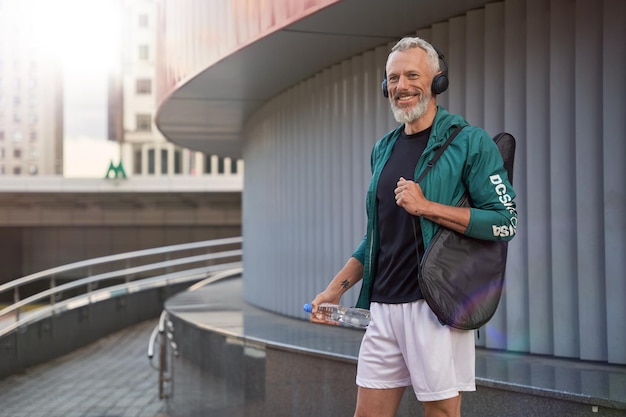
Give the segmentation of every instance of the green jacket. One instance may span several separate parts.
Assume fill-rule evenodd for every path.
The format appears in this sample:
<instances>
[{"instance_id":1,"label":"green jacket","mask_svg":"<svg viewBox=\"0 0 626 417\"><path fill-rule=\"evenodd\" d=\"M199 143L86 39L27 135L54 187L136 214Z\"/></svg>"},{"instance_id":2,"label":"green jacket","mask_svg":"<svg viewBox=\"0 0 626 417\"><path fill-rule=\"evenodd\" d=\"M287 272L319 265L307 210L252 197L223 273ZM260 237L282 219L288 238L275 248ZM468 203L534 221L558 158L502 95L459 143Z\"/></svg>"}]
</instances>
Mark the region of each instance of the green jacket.
<instances>
[{"instance_id":1,"label":"green jacket","mask_svg":"<svg viewBox=\"0 0 626 417\"><path fill-rule=\"evenodd\" d=\"M480 128L470 126L461 116L451 114L442 107L438 107L427 145L415 169L414 178L418 178L439 147L443 144L457 126L465 126L452 142L435 165L420 183L425 196L429 200L448 205L457 205L467 188L472 202L470 221L465 234L477 238L489 240L511 240L515 234L517 223L517 214L514 201L515 193L508 179L499 150L487 132ZM356 307L369 308L377 252L379 247L376 190L381 172L389 157L396 141L404 128L404 124L387 134L374 145L371 156L372 177L366 197L367 230L364 238L352 255L364 265L363 282ZM420 216L424 247L427 248L432 238L440 226Z\"/></svg>"}]
</instances>

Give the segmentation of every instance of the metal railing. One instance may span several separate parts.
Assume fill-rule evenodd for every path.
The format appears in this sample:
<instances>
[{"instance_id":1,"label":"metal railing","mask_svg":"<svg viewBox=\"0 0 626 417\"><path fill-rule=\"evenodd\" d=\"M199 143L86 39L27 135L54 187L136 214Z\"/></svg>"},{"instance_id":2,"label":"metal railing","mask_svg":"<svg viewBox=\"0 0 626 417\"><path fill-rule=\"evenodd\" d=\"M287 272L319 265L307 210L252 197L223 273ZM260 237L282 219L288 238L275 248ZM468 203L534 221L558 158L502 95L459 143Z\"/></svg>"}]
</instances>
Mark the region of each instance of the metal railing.
<instances>
[{"instance_id":1,"label":"metal railing","mask_svg":"<svg viewBox=\"0 0 626 417\"><path fill-rule=\"evenodd\" d=\"M13 304L0 310L0 322L8 323L0 328L0 338L28 324L57 314L93 303L145 290L171 285L212 279L227 271L241 271L242 237L233 237L154 248L107 256L76 262L32 274L0 285L0 295L13 290ZM20 289L35 283L45 283L46 289L20 299ZM87 273L76 279L62 279L68 282L59 285L59 278L71 271L79 271L87 268ZM95 274L91 273L95 266L106 270ZM120 269L118 265L122 261L126 262L126 266ZM218 252L215 248L232 247ZM165 258L154 262L154 256ZM31 308L28 314L23 314L23 310ZM194 254L197 250L205 253ZM6 319L14 315L14 320ZM131 261L138 265L130 266ZM178 252L180 257L173 257Z\"/></svg>"},{"instance_id":2,"label":"metal railing","mask_svg":"<svg viewBox=\"0 0 626 417\"><path fill-rule=\"evenodd\" d=\"M174 338L174 327L166 310L163 310L160 316L159 321L153 330L149 339L147 353L150 365L154 369L158 371L158 387L159 399L166 399L169 395L166 389L165 385L171 381L171 365L173 356L178 356L178 348ZM219 280L242 274L243 268L239 267L225 270L218 272L211 276L190 286L186 291L194 291ZM158 364L155 366L153 362L155 356L157 344L159 348L158 355Z\"/></svg>"}]
</instances>

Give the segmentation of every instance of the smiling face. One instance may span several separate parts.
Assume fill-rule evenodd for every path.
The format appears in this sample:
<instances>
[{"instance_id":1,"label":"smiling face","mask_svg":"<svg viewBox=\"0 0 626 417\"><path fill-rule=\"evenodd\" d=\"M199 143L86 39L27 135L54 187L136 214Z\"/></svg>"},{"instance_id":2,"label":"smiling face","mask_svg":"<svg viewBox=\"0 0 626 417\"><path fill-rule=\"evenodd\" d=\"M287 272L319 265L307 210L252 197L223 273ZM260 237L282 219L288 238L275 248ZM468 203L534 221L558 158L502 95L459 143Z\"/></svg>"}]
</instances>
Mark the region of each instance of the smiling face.
<instances>
[{"instance_id":1,"label":"smiling face","mask_svg":"<svg viewBox=\"0 0 626 417\"><path fill-rule=\"evenodd\" d=\"M416 133L430 127L436 113L436 101L431 92L431 84L436 71L424 50L420 48L413 48L405 50L392 52L388 58L386 67L390 105L395 118L400 123L404 123L406 134Z\"/></svg>"}]
</instances>

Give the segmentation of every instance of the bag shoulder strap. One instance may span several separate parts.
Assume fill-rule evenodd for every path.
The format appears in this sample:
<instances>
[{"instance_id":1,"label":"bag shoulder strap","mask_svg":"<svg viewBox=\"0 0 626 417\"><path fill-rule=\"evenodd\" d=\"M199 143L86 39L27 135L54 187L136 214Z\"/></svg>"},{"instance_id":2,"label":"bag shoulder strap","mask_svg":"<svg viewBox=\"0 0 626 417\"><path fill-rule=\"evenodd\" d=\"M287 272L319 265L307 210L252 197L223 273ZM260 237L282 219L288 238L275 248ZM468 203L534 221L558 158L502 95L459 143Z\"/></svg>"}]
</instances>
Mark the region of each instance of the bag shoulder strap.
<instances>
[{"instance_id":1,"label":"bag shoulder strap","mask_svg":"<svg viewBox=\"0 0 626 417\"><path fill-rule=\"evenodd\" d=\"M430 170L438 160L449 145L456 136L465 126L458 126L448 138L444 144L439 148L433 158L428 162L426 167L415 182L419 183L425 176Z\"/></svg>"}]
</instances>

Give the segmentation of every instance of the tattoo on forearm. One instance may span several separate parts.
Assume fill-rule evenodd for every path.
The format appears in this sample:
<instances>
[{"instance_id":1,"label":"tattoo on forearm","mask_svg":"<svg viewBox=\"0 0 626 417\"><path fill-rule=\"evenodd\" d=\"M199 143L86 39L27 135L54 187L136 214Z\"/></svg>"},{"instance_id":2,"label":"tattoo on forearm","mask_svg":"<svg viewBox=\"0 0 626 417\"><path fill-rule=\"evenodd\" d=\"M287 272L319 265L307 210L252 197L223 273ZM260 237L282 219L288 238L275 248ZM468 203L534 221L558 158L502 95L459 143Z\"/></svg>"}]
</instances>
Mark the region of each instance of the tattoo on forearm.
<instances>
[{"instance_id":1,"label":"tattoo on forearm","mask_svg":"<svg viewBox=\"0 0 626 417\"><path fill-rule=\"evenodd\" d=\"M348 280L345 280L341 282L341 287L345 289L349 287L350 284Z\"/></svg>"}]
</instances>

